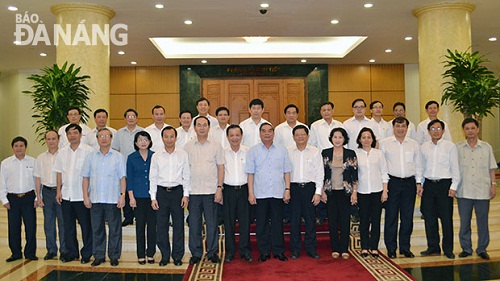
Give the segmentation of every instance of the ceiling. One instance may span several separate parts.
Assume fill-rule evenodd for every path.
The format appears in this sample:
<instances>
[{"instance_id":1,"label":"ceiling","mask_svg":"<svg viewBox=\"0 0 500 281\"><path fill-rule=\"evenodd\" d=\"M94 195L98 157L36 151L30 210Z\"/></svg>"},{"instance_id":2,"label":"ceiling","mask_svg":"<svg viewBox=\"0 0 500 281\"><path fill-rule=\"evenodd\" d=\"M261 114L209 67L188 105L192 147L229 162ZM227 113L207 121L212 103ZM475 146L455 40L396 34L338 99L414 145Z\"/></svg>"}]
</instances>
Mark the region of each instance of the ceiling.
<instances>
[{"instance_id":1,"label":"ceiling","mask_svg":"<svg viewBox=\"0 0 500 281\"><path fill-rule=\"evenodd\" d=\"M377 63L418 63L417 36L417 20L412 14L412 10L426 4L435 3L439 0L274 0L117 0L95 0L82 2L104 5L114 10L117 15L111 20L111 25L122 23L128 26L128 44L120 47L111 44L111 66L131 66L130 61L136 61L138 66L154 66L187 64L195 65L205 58L166 60L149 40L150 37L228 37L251 36L309 37L326 36L364 36L368 38L342 59L305 58L308 64L368 64L370 59L375 59ZM50 6L65 1L45 0L26 0L22 1L8 0L1 0L0 15L0 75L5 75L13 71L31 70L55 63L55 46L47 46L43 43L36 45L18 46L13 44L16 25L16 14L24 14L25 10L32 14L37 14L47 27L55 23L55 17L50 11ZM487 67L499 74L500 68L500 0L475 0L470 2L477 6L471 15L472 27L472 49L486 55L491 62ZM298 58L260 59L222 58L220 59L208 59L208 64L296 64L301 62ZM262 2L270 3L269 11L263 15L259 11ZM16 13L6 10L9 4L20 8ZM362 6L368 1L375 5L368 10ZM164 4L165 9L157 9L153 6L158 3ZM183 24L186 19L193 20L192 26ZM336 25L329 23L333 19L337 19L341 22ZM493 42L487 40L491 37L497 37L499 41ZM414 40L404 41L405 36L412 36ZM124 55L117 54L119 50L125 51ZM41 52L47 53L46 57L39 56ZM386 53L385 49L392 49L392 53Z\"/></svg>"}]
</instances>

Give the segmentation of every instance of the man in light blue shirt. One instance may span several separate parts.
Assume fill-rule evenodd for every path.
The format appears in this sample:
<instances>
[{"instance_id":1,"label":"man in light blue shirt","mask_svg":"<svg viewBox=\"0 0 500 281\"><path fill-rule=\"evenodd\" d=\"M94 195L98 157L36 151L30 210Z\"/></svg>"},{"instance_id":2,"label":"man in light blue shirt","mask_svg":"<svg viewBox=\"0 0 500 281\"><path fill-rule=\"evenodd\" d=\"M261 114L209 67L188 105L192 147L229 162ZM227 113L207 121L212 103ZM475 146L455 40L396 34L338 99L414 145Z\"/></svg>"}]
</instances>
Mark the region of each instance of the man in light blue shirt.
<instances>
[{"instance_id":1,"label":"man in light blue shirt","mask_svg":"<svg viewBox=\"0 0 500 281\"><path fill-rule=\"evenodd\" d=\"M109 232L108 247L108 255L112 266L117 266L121 254L122 242L121 217L120 209L124 206L125 201L126 177L125 161L123 155L116 151L111 149L112 135L111 131L107 128L103 128L98 131L97 136L98 142L100 149L88 155L83 166L82 171L83 182L82 185L84 201L85 206L90 209L93 235L94 262L90 265L97 266L105 261L106 239L105 221L108 221Z\"/></svg>"},{"instance_id":2,"label":"man in light blue shirt","mask_svg":"<svg viewBox=\"0 0 500 281\"><path fill-rule=\"evenodd\" d=\"M261 142L249 149L247 156L247 161L245 171L248 175L249 204L256 205L257 237L258 246L260 254L259 262L263 262L270 258L270 253L272 250L274 257L284 261L288 260L284 254L285 250L283 231L283 203L288 203L290 199L290 174L292 167L287 150L284 146L273 144L274 134L274 129L272 125L268 123L264 123L259 126Z\"/></svg>"}]
</instances>

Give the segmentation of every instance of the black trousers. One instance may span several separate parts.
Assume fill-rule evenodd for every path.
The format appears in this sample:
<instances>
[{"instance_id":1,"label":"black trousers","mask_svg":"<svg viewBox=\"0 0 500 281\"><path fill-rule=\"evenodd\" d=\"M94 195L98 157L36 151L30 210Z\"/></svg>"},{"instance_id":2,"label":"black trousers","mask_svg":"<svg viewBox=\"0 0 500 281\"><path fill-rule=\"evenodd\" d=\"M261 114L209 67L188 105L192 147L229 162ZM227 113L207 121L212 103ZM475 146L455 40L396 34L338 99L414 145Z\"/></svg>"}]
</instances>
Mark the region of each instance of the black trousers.
<instances>
[{"instance_id":1,"label":"black trousers","mask_svg":"<svg viewBox=\"0 0 500 281\"><path fill-rule=\"evenodd\" d=\"M263 199L257 199L256 210L256 227L258 247L260 254L268 254L272 251L274 255L284 254L285 250L283 227L283 205L284 203L282 199L272 198L267 198Z\"/></svg>"},{"instance_id":2,"label":"black trousers","mask_svg":"<svg viewBox=\"0 0 500 281\"><path fill-rule=\"evenodd\" d=\"M163 261L169 261L171 255L174 260L180 260L183 258L185 251L184 217L184 210L181 206L181 202L183 195L183 190L182 186L178 186L173 191L168 191L162 187L158 187L157 192L157 199L159 207L157 211L157 243L161 253ZM172 247L170 246L169 235L169 221L170 215L172 218L173 236L172 241Z\"/></svg>"},{"instance_id":3,"label":"black trousers","mask_svg":"<svg viewBox=\"0 0 500 281\"><path fill-rule=\"evenodd\" d=\"M122 207L123 212L124 220L129 222L133 222L135 215L134 208L133 210L130 206L130 199L127 191L125 194L125 204L123 208Z\"/></svg>"},{"instance_id":4,"label":"black trousers","mask_svg":"<svg viewBox=\"0 0 500 281\"><path fill-rule=\"evenodd\" d=\"M358 193L358 201L360 221L360 227L361 248L364 250L372 249L370 250L378 250L378 246L380 238L380 227L382 204L381 199L382 191L374 193L366 194L362 194Z\"/></svg>"},{"instance_id":5,"label":"black trousers","mask_svg":"<svg viewBox=\"0 0 500 281\"><path fill-rule=\"evenodd\" d=\"M62 204L64 227L65 233L64 233L67 251L67 253L64 253L67 257L77 259L79 256L77 235L76 228L76 219L79 222L82 234L83 246L80 251L82 258L89 260L93 253L93 238L91 221L90 210L84 206L83 201L75 201L75 202L64 200L63 199Z\"/></svg>"},{"instance_id":6,"label":"black trousers","mask_svg":"<svg viewBox=\"0 0 500 281\"><path fill-rule=\"evenodd\" d=\"M416 195L416 184L415 177L411 177L405 179L390 177L388 185L389 192L388 195L388 199L385 204L385 213L384 236L385 245L388 251L395 251L397 247L398 222L400 221L399 238L399 246L400 250L410 250L410 239L413 229L413 217Z\"/></svg>"},{"instance_id":7,"label":"black trousers","mask_svg":"<svg viewBox=\"0 0 500 281\"><path fill-rule=\"evenodd\" d=\"M330 237L330 241L332 252L346 253L348 252L350 228L350 209L351 205L350 200L350 196L346 196L345 190L334 190L330 191L327 191L327 202L328 218Z\"/></svg>"},{"instance_id":8,"label":"black trousers","mask_svg":"<svg viewBox=\"0 0 500 281\"><path fill-rule=\"evenodd\" d=\"M11 193L7 194L7 198L10 204L10 210L8 210L8 234L9 246L13 257L18 258L22 258L21 233L21 227L22 221L24 221L25 229L26 244L24 250L24 256L28 258L36 256L36 209L34 208L35 194L33 191L21 197Z\"/></svg>"},{"instance_id":9,"label":"black trousers","mask_svg":"<svg viewBox=\"0 0 500 281\"><path fill-rule=\"evenodd\" d=\"M425 179L424 186L424 190L421 203L423 214L425 218L425 227L428 249L435 251L440 251L440 241L438 222L438 217L441 221L442 231L443 233L442 248L445 253L453 253L453 198L448 196L450 185L451 187L451 179L444 179L436 181Z\"/></svg>"},{"instance_id":10,"label":"black trousers","mask_svg":"<svg viewBox=\"0 0 500 281\"><path fill-rule=\"evenodd\" d=\"M300 252L302 247L301 234L300 228L301 222L301 217L303 217L305 221L305 232L304 241L306 252L311 253L316 252L317 241L316 236L315 207L311 201L315 193L315 184L312 182L304 185L295 183L291 183L290 187L291 197L289 204L291 218L290 223L290 247L291 251Z\"/></svg>"},{"instance_id":11,"label":"black trousers","mask_svg":"<svg viewBox=\"0 0 500 281\"><path fill-rule=\"evenodd\" d=\"M241 256L248 255L251 253L250 246L249 219L248 187L246 183L240 188L224 184L223 197L223 213L224 217L225 239L226 255L233 255L236 253L235 230L235 224L237 217L239 224L239 252Z\"/></svg>"},{"instance_id":12,"label":"black trousers","mask_svg":"<svg viewBox=\"0 0 500 281\"><path fill-rule=\"evenodd\" d=\"M136 222L136 228L137 258L145 258L145 254L148 257L153 257L156 252L157 221L156 211L152 209L151 204L151 198L136 198L137 206L135 210ZM146 231L147 233L147 240L146 237ZM146 240L147 242L147 249L146 246Z\"/></svg>"}]
</instances>

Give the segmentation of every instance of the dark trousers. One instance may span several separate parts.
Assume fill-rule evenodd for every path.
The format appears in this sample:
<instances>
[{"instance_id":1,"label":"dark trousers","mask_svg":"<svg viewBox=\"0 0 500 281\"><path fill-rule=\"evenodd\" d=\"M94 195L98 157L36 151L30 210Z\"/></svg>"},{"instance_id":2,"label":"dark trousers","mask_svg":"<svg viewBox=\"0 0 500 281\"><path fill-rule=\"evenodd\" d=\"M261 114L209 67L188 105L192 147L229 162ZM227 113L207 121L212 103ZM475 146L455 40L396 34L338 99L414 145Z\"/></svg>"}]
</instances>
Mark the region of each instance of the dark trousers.
<instances>
[{"instance_id":1,"label":"dark trousers","mask_svg":"<svg viewBox=\"0 0 500 281\"><path fill-rule=\"evenodd\" d=\"M382 205L381 200L382 191L374 193L366 194L358 194L358 201L360 221L360 227L361 249L366 250L370 249L373 250L378 250L378 246L380 238L380 226Z\"/></svg>"},{"instance_id":2,"label":"dark trousers","mask_svg":"<svg viewBox=\"0 0 500 281\"><path fill-rule=\"evenodd\" d=\"M293 183L290 185L291 199L289 203L291 217L290 224L290 245L291 251L300 252L302 247L301 234L300 228L301 222L301 217L303 217L305 221L305 230L304 241L306 252L311 253L315 253L317 244L316 236L315 207L311 201L315 193L315 184L311 182L304 185Z\"/></svg>"},{"instance_id":3,"label":"dark trousers","mask_svg":"<svg viewBox=\"0 0 500 281\"><path fill-rule=\"evenodd\" d=\"M181 202L183 195L183 190L182 186L179 186L173 190L168 191L164 188L158 186L157 193L157 199L159 208L157 212L157 243L161 253L163 261L169 261L171 255L174 260L180 260L183 258L185 251L184 217L184 210L181 206ZM172 227L173 231L172 246L170 246L169 235L169 220L172 216Z\"/></svg>"},{"instance_id":4,"label":"dark trousers","mask_svg":"<svg viewBox=\"0 0 500 281\"><path fill-rule=\"evenodd\" d=\"M64 238L64 225L61 205L57 203L55 199L56 193L55 189L43 186L42 191L42 196L44 205L43 209L44 219L44 230L46 238L46 248L49 253L57 254L58 248L56 241L57 240L56 223L57 218L57 228L59 236L60 248L60 254L67 252L66 246Z\"/></svg>"},{"instance_id":5,"label":"dark trousers","mask_svg":"<svg viewBox=\"0 0 500 281\"><path fill-rule=\"evenodd\" d=\"M22 221L24 222L26 243L24 250L24 256L28 258L36 256L36 209L34 208L35 194L33 191L19 198L18 195L10 193L6 195L10 204L10 208L8 211L8 234L9 246L13 257L18 258L22 258L21 233L21 227Z\"/></svg>"},{"instance_id":6,"label":"dark trousers","mask_svg":"<svg viewBox=\"0 0 500 281\"><path fill-rule=\"evenodd\" d=\"M140 259L145 257L146 254L149 257L153 257L156 252L157 218L156 211L152 209L151 204L151 198L136 198L136 204L137 206L135 210L136 222L136 237L137 257ZM147 232L147 250L146 247L146 237L145 232Z\"/></svg>"},{"instance_id":7,"label":"dark trousers","mask_svg":"<svg viewBox=\"0 0 500 281\"><path fill-rule=\"evenodd\" d=\"M428 249L435 251L440 251L440 241L438 222L438 217L441 221L442 231L443 233L442 248L445 253L453 253L453 198L448 196L450 185L451 187L451 179L444 179L436 181L425 179L424 185L424 189L421 202L424 218L425 216L425 227Z\"/></svg>"},{"instance_id":8,"label":"dark trousers","mask_svg":"<svg viewBox=\"0 0 500 281\"><path fill-rule=\"evenodd\" d=\"M320 203L314 208L316 208L317 216L318 219L323 220L327 217L327 208L326 204L320 201Z\"/></svg>"},{"instance_id":9,"label":"dark trousers","mask_svg":"<svg viewBox=\"0 0 500 281\"><path fill-rule=\"evenodd\" d=\"M413 229L413 217L416 194L416 184L415 177L404 179L390 177L388 188L390 191L388 194L388 199L385 204L385 214L384 237L385 244L388 251L395 251L397 247L397 239L399 216L400 218L399 241L399 246L400 250L410 250L410 239Z\"/></svg>"},{"instance_id":10,"label":"dark trousers","mask_svg":"<svg viewBox=\"0 0 500 281\"><path fill-rule=\"evenodd\" d=\"M202 214L204 215L206 227L207 256L211 256L218 253L218 239L217 216L218 204L214 202L214 194L210 194L208 195L190 195L190 202L188 206L189 212L189 246L192 256L201 257L203 253L202 238Z\"/></svg>"},{"instance_id":11,"label":"dark trousers","mask_svg":"<svg viewBox=\"0 0 500 281\"><path fill-rule=\"evenodd\" d=\"M272 251L274 255L284 254L285 250L283 227L283 200L275 198L267 198L263 199L257 199L256 210L256 231L258 247L260 254L268 254Z\"/></svg>"},{"instance_id":12,"label":"dark trousers","mask_svg":"<svg viewBox=\"0 0 500 281\"><path fill-rule=\"evenodd\" d=\"M128 193L127 191L125 194L125 204L122 210L123 210L124 221L133 222L135 215L134 208L133 210L130 206L130 199Z\"/></svg>"},{"instance_id":13,"label":"dark trousers","mask_svg":"<svg viewBox=\"0 0 500 281\"><path fill-rule=\"evenodd\" d=\"M67 249L67 253L64 253L67 257L77 259L79 256L77 235L76 228L76 220L78 220L81 229L83 244L81 251L81 258L88 259L92 256L93 251L92 224L91 226L90 210L85 207L83 201L76 201L74 202L63 200L61 205L63 213L64 227L64 237Z\"/></svg>"},{"instance_id":14,"label":"dark trousers","mask_svg":"<svg viewBox=\"0 0 500 281\"><path fill-rule=\"evenodd\" d=\"M236 253L235 230L235 226L236 218L238 218L239 226L239 252L241 256L249 255L251 251L250 248L249 218L248 187L246 183L242 188L237 188L224 184L223 197L223 202L225 238L226 255L233 255Z\"/></svg>"},{"instance_id":15,"label":"dark trousers","mask_svg":"<svg viewBox=\"0 0 500 281\"><path fill-rule=\"evenodd\" d=\"M93 236L93 254L95 259L104 259L106 251L106 231L105 222L108 222L109 235L108 239L108 255L110 259L119 259L121 255L122 245L122 238L121 215L120 209L116 205L118 204L100 203L93 203L90 210Z\"/></svg>"},{"instance_id":16,"label":"dark trousers","mask_svg":"<svg viewBox=\"0 0 500 281\"><path fill-rule=\"evenodd\" d=\"M332 252L346 253L348 252L350 228L350 196L347 196L344 190L333 190L331 191L327 191L327 202L328 218L330 237L330 241Z\"/></svg>"}]
</instances>

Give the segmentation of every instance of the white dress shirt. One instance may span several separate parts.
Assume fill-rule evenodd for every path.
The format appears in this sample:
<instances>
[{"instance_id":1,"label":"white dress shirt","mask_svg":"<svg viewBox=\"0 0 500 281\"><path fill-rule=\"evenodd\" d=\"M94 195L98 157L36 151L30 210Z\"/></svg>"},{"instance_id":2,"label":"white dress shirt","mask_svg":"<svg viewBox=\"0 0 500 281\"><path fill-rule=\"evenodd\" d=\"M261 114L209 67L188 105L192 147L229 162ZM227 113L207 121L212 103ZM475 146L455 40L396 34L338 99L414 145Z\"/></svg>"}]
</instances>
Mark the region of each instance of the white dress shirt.
<instances>
[{"instance_id":1,"label":"white dress shirt","mask_svg":"<svg viewBox=\"0 0 500 281\"><path fill-rule=\"evenodd\" d=\"M433 180L446 179L451 179L452 183L450 189L456 190L460 181L460 174L459 169L458 154L456 146L450 141L441 139L435 144L431 141L426 142L421 146L422 158L422 164L424 168L423 175L425 178Z\"/></svg>"},{"instance_id":2,"label":"white dress shirt","mask_svg":"<svg viewBox=\"0 0 500 281\"><path fill-rule=\"evenodd\" d=\"M210 127L218 126L218 122L217 118L212 116L208 114L204 117L207 117L210 122ZM194 119L197 119L195 118L200 116L198 113L198 115L192 118L191 127L194 127Z\"/></svg>"},{"instance_id":3,"label":"white dress shirt","mask_svg":"<svg viewBox=\"0 0 500 281\"><path fill-rule=\"evenodd\" d=\"M91 138L95 138L95 135L92 135L92 130L86 125L82 123L78 125L82 128L82 132L81 143L90 144ZM67 138L65 130L70 124L67 124L58 129L59 139L59 148L69 145L69 142Z\"/></svg>"},{"instance_id":4,"label":"white dress shirt","mask_svg":"<svg viewBox=\"0 0 500 281\"><path fill-rule=\"evenodd\" d=\"M93 128L95 129L91 130L91 138L89 138L89 142L88 144L93 147L96 151L100 149L97 139L98 128ZM117 136L117 130L108 126L104 127L107 128L112 133L113 139ZM128 156L129 155L124 155L124 157Z\"/></svg>"},{"instance_id":5,"label":"white dress shirt","mask_svg":"<svg viewBox=\"0 0 500 281\"><path fill-rule=\"evenodd\" d=\"M279 144L284 146L288 148L288 147L296 145L295 144L295 142L293 138L293 132L292 134L293 129L295 126L300 125L304 125L304 124L298 121L296 123L294 127L292 127L291 127L286 121L282 123L275 127L275 132L274 139L273 143Z\"/></svg>"},{"instance_id":6,"label":"white dress shirt","mask_svg":"<svg viewBox=\"0 0 500 281\"><path fill-rule=\"evenodd\" d=\"M247 183L248 176L245 172L246 161L246 157L248 149L247 147L240 145L239 151L235 152L229 147L224 150L224 155L226 163L224 166L225 171L224 176L224 183L228 185L238 186L243 185Z\"/></svg>"},{"instance_id":7,"label":"white dress shirt","mask_svg":"<svg viewBox=\"0 0 500 281\"><path fill-rule=\"evenodd\" d=\"M262 118L260 120L258 124L257 124L253 121L251 117L247 119L246 119L240 123L240 127L242 128L243 132L243 137L242 144L247 147L250 148L255 145L261 142L260 137L260 133L259 129L260 127L263 123L267 123L271 124L270 122Z\"/></svg>"},{"instance_id":8,"label":"white dress shirt","mask_svg":"<svg viewBox=\"0 0 500 281\"><path fill-rule=\"evenodd\" d=\"M387 164L384 155L381 150L372 147L369 153L361 148L357 148L356 152L358 163L358 178L359 180L357 192L361 194L367 194L379 192L383 190L383 183L388 183Z\"/></svg>"},{"instance_id":9,"label":"white dress shirt","mask_svg":"<svg viewBox=\"0 0 500 281\"><path fill-rule=\"evenodd\" d=\"M176 147L172 153L169 153L164 150L159 152L154 153L151 159L150 174L149 173L150 188L149 192L151 200L156 200L157 190L158 185L169 187L180 185L183 185L183 196L189 197L190 187L190 171L188 157L187 153L182 149Z\"/></svg>"},{"instance_id":10,"label":"white dress shirt","mask_svg":"<svg viewBox=\"0 0 500 281\"><path fill-rule=\"evenodd\" d=\"M3 160L0 165L0 199L3 205L9 203L7 196L8 193L20 194L35 190L35 179L33 174L35 165L35 158L26 155L23 159L20 160L14 155Z\"/></svg>"},{"instance_id":11,"label":"white dress shirt","mask_svg":"<svg viewBox=\"0 0 500 281\"><path fill-rule=\"evenodd\" d=\"M227 124L225 129L223 129L217 125L218 126L211 127L209 131L209 137L215 140L220 143L223 149L224 149L230 146L226 133L227 129L230 126L228 125Z\"/></svg>"},{"instance_id":12,"label":"white dress shirt","mask_svg":"<svg viewBox=\"0 0 500 281\"><path fill-rule=\"evenodd\" d=\"M424 142L431 141L431 137L428 130L427 126L432 121L428 118L418 124L417 130L416 133L416 140L421 146ZM441 120L445 124L444 133L442 139L452 142L452 138L450 133L450 129L448 125L445 121Z\"/></svg>"},{"instance_id":13,"label":"white dress shirt","mask_svg":"<svg viewBox=\"0 0 500 281\"><path fill-rule=\"evenodd\" d=\"M387 162L388 174L400 178L408 178L414 175L417 183L422 183L422 162L419 144L415 140L408 137L405 138L401 144L394 136L390 136L379 141L380 149L383 153Z\"/></svg>"},{"instance_id":14,"label":"white dress shirt","mask_svg":"<svg viewBox=\"0 0 500 281\"><path fill-rule=\"evenodd\" d=\"M354 150L356 150L358 147L356 140L361 129L365 127L371 128L375 135L377 140L379 140L380 136L377 125L375 122L369 119L365 116L361 121L359 121L353 116L344 122L343 124L347 132L349 137L348 148Z\"/></svg>"},{"instance_id":15,"label":"white dress shirt","mask_svg":"<svg viewBox=\"0 0 500 281\"><path fill-rule=\"evenodd\" d=\"M300 183L315 182L315 194L321 195L322 191L324 176L323 158L319 149L313 146L308 145L304 150L300 151L296 145L288 147L289 157L292 165L291 178L291 182Z\"/></svg>"},{"instance_id":16,"label":"white dress shirt","mask_svg":"<svg viewBox=\"0 0 500 281\"><path fill-rule=\"evenodd\" d=\"M158 152L164 149L164 144L162 139L161 132L165 127L169 126L168 124L164 123L162 129L158 129L154 123L145 128L145 131L149 133L151 137L152 143L151 151Z\"/></svg>"},{"instance_id":17,"label":"white dress shirt","mask_svg":"<svg viewBox=\"0 0 500 281\"><path fill-rule=\"evenodd\" d=\"M177 128L176 127L177 134L176 147L180 148L182 149L186 143L195 138L196 138L196 134L192 126L190 126L187 132L181 126Z\"/></svg>"},{"instance_id":18,"label":"white dress shirt","mask_svg":"<svg viewBox=\"0 0 500 281\"><path fill-rule=\"evenodd\" d=\"M74 152L69 145L64 147L59 150L53 170L55 173L61 173L62 179L62 188L61 186L62 199L70 201L83 201L82 180L81 172L87 155L95 151L91 146L81 143Z\"/></svg>"},{"instance_id":19,"label":"white dress shirt","mask_svg":"<svg viewBox=\"0 0 500 281\"><path fill-rule=\"evenodd\" d=\"M330 142L329 137L331 130L338 127L344 128L344 125L339 121L332 119L331 124L328 124L325 119L321 119L314 122L311 126L309 144L317 147L321 151L327 148L333 147L332 143Z\"/></svg>"},{"instance_id":20,"label":"white dress shirt","mask_svg":"<svg viewBox=\"0 0 500 281\"><path fill-rule=\"evenodd\" d=\"M380 122L378 122L373 118L370 119L376 124L379 135L380 136L376 137L382 139L390 136L393 135L393 130L392 123L390 123L381 118Z\"/></svg>"},{"instance_id":21,"label":"white dress shirt","mask_svg":"<svg viewBox=\"0 0 500 281\"><path fill-rule=\"evenodd\" d=\"M408 120L409 122L408 128L407 132L406 137L408 137L412 139L417 140L416 135L416 129L414 123ZM391 128L389 137L390 136L393 136L393 129ZM389 121L388 121L392 128L392 123L394 119L393 119Z\"/></svg>"},{"instance_id":22,"label":"white dress shirt","mask_svg":"<svg viewBox=\"0 0 500 281\"><path fill-rule=\"evenodd\" d=\"M56 187L57 183L56 178L56 174L53 170L57 156L59 151L57 151L53 154L47 151L38 156L36 159L36 162L34 170L34 176L41 179L41 184L50 187Z\"/></svg>"}]
</instances>

